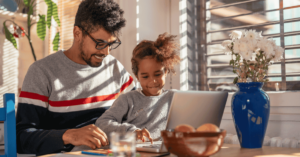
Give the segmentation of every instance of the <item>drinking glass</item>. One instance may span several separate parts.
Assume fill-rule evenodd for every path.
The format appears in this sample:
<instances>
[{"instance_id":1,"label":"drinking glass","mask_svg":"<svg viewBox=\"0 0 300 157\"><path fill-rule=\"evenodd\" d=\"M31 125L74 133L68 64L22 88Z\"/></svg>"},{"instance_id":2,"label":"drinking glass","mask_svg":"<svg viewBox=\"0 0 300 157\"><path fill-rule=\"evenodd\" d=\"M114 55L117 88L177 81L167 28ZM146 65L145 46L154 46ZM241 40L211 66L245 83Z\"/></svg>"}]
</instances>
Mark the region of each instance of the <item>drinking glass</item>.
<instances>
[{"instance_id":1,"label":"drinking glass","mask_svg":"<svg viewBox=\"0 0 300 157\"><path fill-rule=\"evenodd\" d=\"M135 157L136 153L136 133L134 132L112 132L110 135L110 146L112 150L113 154L113 156L118 157Z\"/></svg>"}]
</instances>

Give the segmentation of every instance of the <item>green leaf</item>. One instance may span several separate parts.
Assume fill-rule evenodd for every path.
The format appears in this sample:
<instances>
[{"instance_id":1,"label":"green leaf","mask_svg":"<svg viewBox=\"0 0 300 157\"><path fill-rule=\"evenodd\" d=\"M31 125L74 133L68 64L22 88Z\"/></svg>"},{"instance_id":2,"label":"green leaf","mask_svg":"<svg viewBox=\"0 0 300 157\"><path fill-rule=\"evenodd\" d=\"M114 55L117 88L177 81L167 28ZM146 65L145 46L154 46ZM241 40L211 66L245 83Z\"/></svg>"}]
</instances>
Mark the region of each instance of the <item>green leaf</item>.
<instances>
[{"instance_id":1,"label":"green leaf","mask_svg":"<svg viewBox=\"0 0 300 157\"><path fill-rule=\"evenodd\" d=\"M238 77L235 77L233 83L234 84L236 84L238 81Z\"/></svg>"},{"instance_id":2,"label":"green leaf","mask_svg":"<svg viewBox=\"0 0 300 157\"><path fill-rule=\"evenodd\" d=\"M59 32L57 32L54 39L52 45L53 43L53 51L58 51L59 46L60 36Z\"/></svg>"},{"instance_id":3,"label":"green leaf","mask_svg":"<svg viewBox=\"0 0 300 157\"><path fill-rule=\"evenodd\" d=\"M47 22L46 22L48 26L49 30L50 29L51 23L53 12L53 5L51 4L53 4L51 0L45 0L46 3L48 7L47 12Z\"/></svg>"},{"instance_id":4,"label":"green leaf","mask_svg":"<svg viewBox=\"0 0 300 157\"><path fill-rule=\"evenodd\" d=\"M4 22L3 22L5 33L6 39L10 41L16 49L18 49L17 46L16 40L15 39L13 35L8 29L9 28L7 28L5 23L7 22L6 21Z\"/></svg>"},{"instance_id":5,"label":"green leaf","mask_svg":"<svg viewBox=\"0 0 300 157\"><path fill-rule=\"evenodd\" d=\"M54 19L60 28L60 21L58 15L58 8L56 4L57 3L52 2L52 7L53 11L52 9L52 15Z\"/></svg>"},{"instance_id":6,"label":"green leaf","mask_svg":"<svg viewBox=\"0 0 300 157\"><path fill-rule=\"evenodd\" d=\"M28 7L29 3L30 5L30 0L23 0L24 4Z\"/></svg>"},{"instance_id":7,"label":"green leaf","mask_svg":"<svg viewBox=\"0 0 300 157\"><path fill-rule=\"evenodd\" d=\"M39 15L40 18L38 22L37 23L37 33L38 37L42 40L44 40L46 35L46 26L45 15Z\"/></svg>"}]
</instances>

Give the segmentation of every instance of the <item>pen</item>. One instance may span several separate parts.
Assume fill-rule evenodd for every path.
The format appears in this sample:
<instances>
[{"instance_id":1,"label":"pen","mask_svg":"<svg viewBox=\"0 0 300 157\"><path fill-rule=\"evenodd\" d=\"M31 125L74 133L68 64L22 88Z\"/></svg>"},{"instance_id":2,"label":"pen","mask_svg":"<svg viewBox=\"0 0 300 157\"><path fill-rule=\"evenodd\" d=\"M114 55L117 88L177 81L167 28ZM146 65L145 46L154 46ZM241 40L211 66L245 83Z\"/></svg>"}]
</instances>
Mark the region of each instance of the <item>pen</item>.
<instances>
[{"instance_id":1,"label":"pen","mask_svg":"<svg viewBox=\"0 0 300 157\"><path fill-rule=\"evenodd\" d=\"M167 153L161 154L157 156L154 157L161 157L166 156L171 154L168 152Z\"/></svg>"},{"instance_id":2,"label":"pen","mask_svg":"<svg viewBox=\"0 0 300 157\"><path fill-rule=\"evenodd\" d=\"M108 156L105 154L96 153L92 152L83 151L80 153L84 154L91 155L104 156Z\"/></svg>"}]
</instances>

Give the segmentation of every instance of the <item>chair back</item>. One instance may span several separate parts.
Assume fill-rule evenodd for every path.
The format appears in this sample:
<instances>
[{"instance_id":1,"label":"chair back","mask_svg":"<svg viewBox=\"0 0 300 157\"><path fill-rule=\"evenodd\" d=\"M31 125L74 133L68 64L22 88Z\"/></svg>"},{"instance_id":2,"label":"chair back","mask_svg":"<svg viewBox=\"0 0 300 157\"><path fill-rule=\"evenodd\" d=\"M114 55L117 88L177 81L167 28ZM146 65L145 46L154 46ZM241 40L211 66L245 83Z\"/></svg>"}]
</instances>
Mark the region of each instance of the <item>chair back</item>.
<instances>
[{"instance_id":1,"label":"chair back","mask_svg":"<svg viewBox=\"0 0 300 157\"><path fill-rule=\"evenodd\" d=\"M15 108L15 94L11 93L7 93L3 95L3 101L4 105L3 108L0 108L0 121L4 121L4 141L5 155L0 155L0 157L17 157L16 142L16 127Z\"/></svg>"}]
</instances>

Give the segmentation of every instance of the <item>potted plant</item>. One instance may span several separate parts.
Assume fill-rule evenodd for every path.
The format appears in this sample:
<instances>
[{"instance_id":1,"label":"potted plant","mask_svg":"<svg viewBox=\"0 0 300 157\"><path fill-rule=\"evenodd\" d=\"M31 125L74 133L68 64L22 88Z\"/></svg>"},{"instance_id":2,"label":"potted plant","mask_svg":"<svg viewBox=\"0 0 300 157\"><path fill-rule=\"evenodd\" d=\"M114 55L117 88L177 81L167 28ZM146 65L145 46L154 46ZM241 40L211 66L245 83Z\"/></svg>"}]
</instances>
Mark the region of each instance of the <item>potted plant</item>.
<instances>
[{"instance_id":1,"label":"potted plant","mask_svg":"<svg viewBox=\"0 0 300 157\"><path fill-rule=\"evenodd\" d=\"M24 5L27 11L27 24L28 32L27 32L20 26L13 21L11 20L5 20L3 23L5 35L7 40L11 42L17 50L17 45L16 38L22 37L26 36L28 39L34 59L36 62L36 58L34 50L31 39L31 27L35 24L37 24L37 33L38 37L42 40L44 40L46 35L46 27L50 28L51 26L52 16L59 27L60 25L60 21L59 21L57 5L51 0L44 0L46 3L48 7L47 14L47 19L45 15L40 15L39 13L39 19L37 23L34 19L33 21L33 15L36 4L36 0L23 0ZM57 32L53 41L53 50L56 51L58 50L60 37L59 32ZM11 33L7 27L6 22L11 22L14 28L14 31L12 32Z\"/></svg>"},{"instance_id":2,"label":"potted plant","mask_svg":"<svg viewBox=\"0 0 300 157\"><path fill-rule=\"evenodd\" d=\"M262 89L263 84L269 80L266 79L268 68L274 61L280 60L284 51L282 47L276 45L275 41L262 36L262 35L254 30L245 30L243 31L233 31L230 35L231 40L227 40L223 41L222 45L226 54L230 54L232 58L229 63L233 68L233 72L238 76L234 79L233 83L237 85L239 89L232 97L232 113L233 119L241 147L246 148L261 148L262 146L268 122L270 110L270 101L268 96Z\"/></svg>"}]
</instances>

